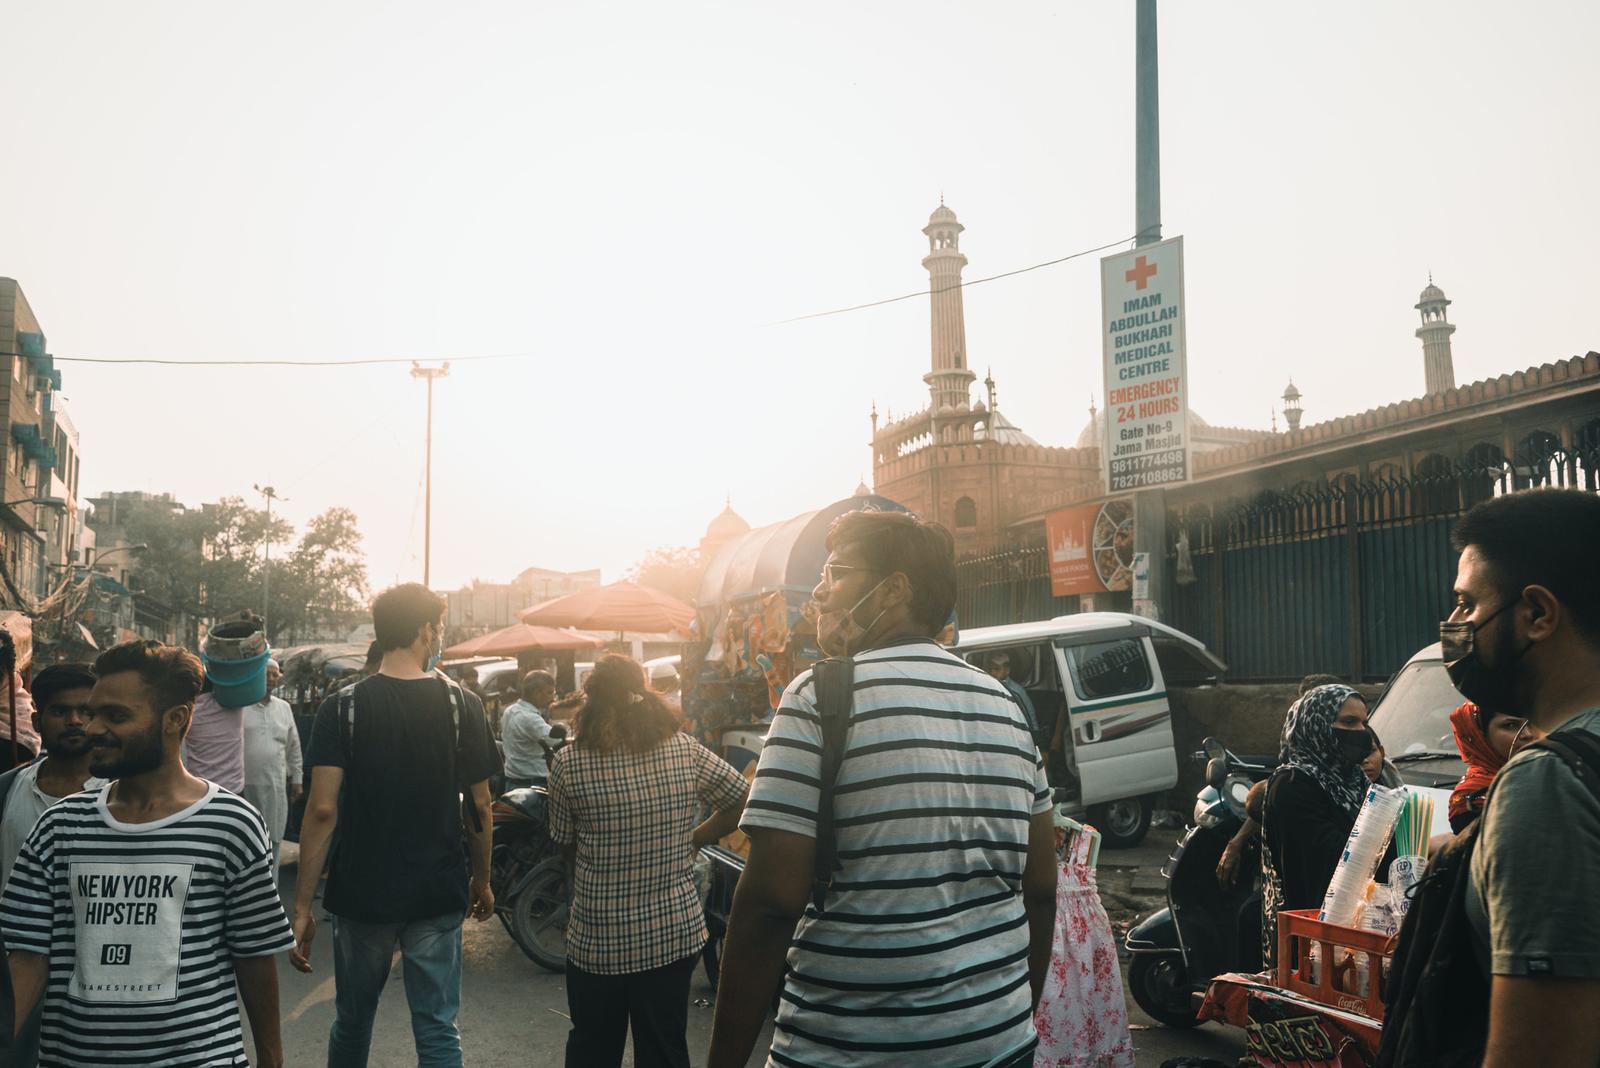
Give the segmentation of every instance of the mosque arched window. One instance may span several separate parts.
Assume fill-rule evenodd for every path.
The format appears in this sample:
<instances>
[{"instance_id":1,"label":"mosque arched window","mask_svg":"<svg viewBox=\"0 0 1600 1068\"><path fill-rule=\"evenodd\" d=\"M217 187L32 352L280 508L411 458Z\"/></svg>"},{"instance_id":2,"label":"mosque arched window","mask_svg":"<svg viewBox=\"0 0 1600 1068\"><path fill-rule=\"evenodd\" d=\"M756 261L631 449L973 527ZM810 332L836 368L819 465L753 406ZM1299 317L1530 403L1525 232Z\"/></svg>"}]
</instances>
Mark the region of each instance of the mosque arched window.
<instances>
[{"instance_id":1,"label":"mosque arched window","mask_svg":"<svg viewBox=\"0 0 1600 1068\"><path fill-rule=\"evenodd\" d=\"M1513 472L1516 489L1522 489L1549 485L1560 486L1566 483L1566 456L1556 435L1545 430L1536 430L1524 437L1516 446L1513 461Z\"/></svg>"},{"instance_id":2,"label":"mosque arched window","mask_svg":"<svg viewBox=\"0 0 1600 1068\"><path fill-rule=\"evenodd\" d=\"M978 522L976 504L972 498L964 496L955 501L954 516L955 526L960 529L977 527Z\"/></svg>"}]
</instances>

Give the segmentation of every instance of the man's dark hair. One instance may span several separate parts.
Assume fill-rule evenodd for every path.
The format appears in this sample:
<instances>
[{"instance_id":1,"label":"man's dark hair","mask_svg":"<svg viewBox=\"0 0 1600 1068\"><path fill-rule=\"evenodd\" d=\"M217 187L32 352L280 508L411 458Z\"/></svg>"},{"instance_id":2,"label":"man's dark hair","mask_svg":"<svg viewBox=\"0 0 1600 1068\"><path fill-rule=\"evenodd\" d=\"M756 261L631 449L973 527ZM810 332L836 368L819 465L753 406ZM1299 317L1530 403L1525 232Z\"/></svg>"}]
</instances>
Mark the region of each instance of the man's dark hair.
<instances>
[{"instance_id":1,"label":"man's dark hair","mask_svg":"<svg viewBox=\"0 0 1600 1068\"><path fill-rule=\"evenodd\" d=\"M29 690L37 708L42 710L48 707L58 693L71 689L92 688L97 678L89 665L81 663L62 663L49 665L34 675Z\"/></svg>"},{"instance_id":2,"label":"man's dark hair","mask_svg":"<svg viewBox=\"0 0 1600 1068\"><path fill-rule=\"evenodd\" d=\"M384 649L375 638L369 645L366 653L363 670L368 673L376 672L381 665Z\"/></svg>"},{"instance_id":3,"label":"man's dark hair","mask_svg":"<svg viewBox=\"0 0 1600 1068\"><path fill-rule=\"evenodd\" d=\"M531 699L533 693L542 687L547 686L554 691L556 684L555 679L549 672L542 670L535 670L527 673L521 680L520 689L521 696L526 699Z\"/></svg>"},{"instance_id":4,"label":"man's dark hair","mask_svg":"<svg viewBox=\"0 0 1600 1068\"><path fill-rule=\"evenodd\" d=\"M373 602L372 609L376 641L384 652L408 647L416 641L423 626L439 623L447 608L447 600L419 583L406 583L386 589Z\"/></svg>"},{"instance_id":5,"label":"man's dark hair","mask_svg":"<svg viewBox=\"0 0 1600 1068\"><path fill-rule=\"evenodd\" d=\"M1508 598L1515 597L1530 584L1547 588L1570 615L1576 630L1591 643L1600 642L1600 495L1582 490L1545 488L1505 494L1476 504L1458 522L1451 540L1458 552L1470 546L1476 549L1490 566L1498 588Z\"/></svg>"},{"instance_id":6,"label":"man's dark hair","mask_svg":"<svg viewBox=\"0 0 1600 1068\"><path fill-rule=\"evenodd\" d=\"M825 544L830 553L849 546L857 551L864 566L884 577L897 571L906 575L912 589L910 612L930 636L938 634L948 621L955 604L957 583L953 538L945 528L907 513L858 510L845 513L833 522Z\"/></svg>"},{"instance_id":7,"label":"man's dark hair","mask_svg":"<svg viewBox=\"0 0 1600 1068\"><path fill-rule=\"evenodd\" d=\"M1304 676L1299 684L1297 696L1303 696L1311 690L1326 685L1343 684L1345 680L1337 675L1322 673L1315 673Z\"/></svg>"},{"instance_id":8,"label":"man's dark hair","mask_svg":"<svg viewBox=\"0 0 1600 1068\"><path fill-rule=\"evenodd\" d=\"M101 679L123 672L135 672L150 695L152 704L158 713L178 705L192 704L201 692L205 676L201 660L189 650L148 639L125 642L100 653L94 664L94 675Z\"/></svg>"}]
</instances>

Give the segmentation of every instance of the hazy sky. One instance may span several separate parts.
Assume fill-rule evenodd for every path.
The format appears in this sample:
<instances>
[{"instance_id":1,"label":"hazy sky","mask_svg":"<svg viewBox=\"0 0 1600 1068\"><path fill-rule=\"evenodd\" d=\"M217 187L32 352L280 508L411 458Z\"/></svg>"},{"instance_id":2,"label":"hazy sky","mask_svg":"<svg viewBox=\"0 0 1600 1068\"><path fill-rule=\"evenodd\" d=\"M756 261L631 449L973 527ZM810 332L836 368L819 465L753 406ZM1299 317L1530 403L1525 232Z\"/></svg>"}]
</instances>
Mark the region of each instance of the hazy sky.
<instances>
[{"instance_id":1,"label":"hazy sky","mask_svg":"<svg viewBox=\"0 0 1600 1068\"><path fill-rule=\"evenodd\" d=\"M652 546L694 543L727 495L752 524L768 523L847 495L868 469L869 403L906 413L926 403L927 299L792 326L766 322L924 288L922 227L942 192L963 221L969 278L1032 264L1132 234L1133 3L386 3L4 2L0 273L19 279L58 356L273 359L522 354L517 360L456 365L436 391L434 585L506 579L525 566L603 567L609 580ZM1313 422L1422 393L1414 305L1429 270L1453 300L1457 380L1468 381L1598 348L1600 112L1592 77L1600 4L1364 1L1334 5L1166 0L1161 25L1164 233L1186 235L1191 387L1195 408L1213 423L1262 426L1291 374ZM375 584L420 576L423 389L402 366L325 369L64 366L66 407L82 431L84 490L169 490L191 504L273 482L294 521L342 503L360 515ZM968 354L979 377L992 365L1004 412L1044 444L1073 444L1100 387L1098 266L1092 257L966 291Z\"/></svg>"}]
</instances>

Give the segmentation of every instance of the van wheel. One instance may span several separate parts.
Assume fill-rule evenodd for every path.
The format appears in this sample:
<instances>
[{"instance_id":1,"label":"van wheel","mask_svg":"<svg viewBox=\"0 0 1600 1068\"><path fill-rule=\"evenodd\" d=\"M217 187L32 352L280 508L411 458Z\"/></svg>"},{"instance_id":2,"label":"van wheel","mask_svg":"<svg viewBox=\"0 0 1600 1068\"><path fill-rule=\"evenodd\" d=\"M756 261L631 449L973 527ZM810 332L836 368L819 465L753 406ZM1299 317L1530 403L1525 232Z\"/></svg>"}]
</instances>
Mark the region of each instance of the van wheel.
<instances>
[{"instance_id":1,"label":"van wheel","mask_svg":"<svg viewBox=\"0 0 1600 1068\"><path fill-rule=\"evenodd\" d=\"M1101 832L1103 845L1109 848L1130 848L1138 845L1145 838L1152 820L1153 808L1148 796L1123 799L1090 807L1088 814L1090 823Z\"/></svg>"}]
</instances>

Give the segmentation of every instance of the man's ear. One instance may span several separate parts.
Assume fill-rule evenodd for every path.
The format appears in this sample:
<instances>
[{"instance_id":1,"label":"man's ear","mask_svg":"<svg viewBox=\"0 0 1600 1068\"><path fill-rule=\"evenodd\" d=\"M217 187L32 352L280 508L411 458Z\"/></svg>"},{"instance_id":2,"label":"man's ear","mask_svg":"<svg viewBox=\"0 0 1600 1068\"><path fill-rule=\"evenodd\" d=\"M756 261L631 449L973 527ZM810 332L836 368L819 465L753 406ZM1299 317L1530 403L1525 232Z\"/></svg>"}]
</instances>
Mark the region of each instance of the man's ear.
<instances>
[{"instance_id":1,"label":"man's ear","mask_svg":"<svg viewBox=\"0 0 1600 1068\"><path fill-rule=\"evenodd\" d=\"M175 732L180 740L186 736L191 724L194 707L192 703L187 703L170 707L163 715L163 721L164 733L169 729Z\"/></svg>"},{"instance_id":2,"label":"man's ear","mask_svg":"<svg viewBox=\"0 0 1600 1068\"><path fill-rule=\"evenodd\" d=\"M889 595L891 605L908 605L912 602L913 592L909 577L902 572L893 572L889 577L886 584L886 591Z\"/></svg>"},{"instance_id":3,"label":"man's ear","mask_svg":"<svg viewBox=\"0 0 1600 1068\"><path fill-rule=\"evenodd\" d=\"M1524 588L1521 595L1531 607L1528 612L1528 637L1535 642L1549 640L1567 621L1563 605L1548 588L1536 584Z\"/></svg>"}]
</instances>

